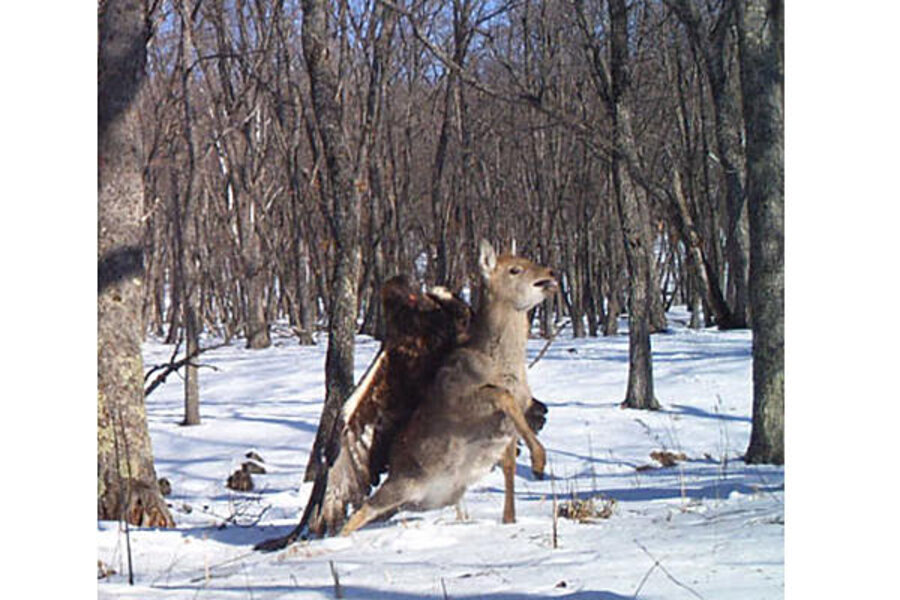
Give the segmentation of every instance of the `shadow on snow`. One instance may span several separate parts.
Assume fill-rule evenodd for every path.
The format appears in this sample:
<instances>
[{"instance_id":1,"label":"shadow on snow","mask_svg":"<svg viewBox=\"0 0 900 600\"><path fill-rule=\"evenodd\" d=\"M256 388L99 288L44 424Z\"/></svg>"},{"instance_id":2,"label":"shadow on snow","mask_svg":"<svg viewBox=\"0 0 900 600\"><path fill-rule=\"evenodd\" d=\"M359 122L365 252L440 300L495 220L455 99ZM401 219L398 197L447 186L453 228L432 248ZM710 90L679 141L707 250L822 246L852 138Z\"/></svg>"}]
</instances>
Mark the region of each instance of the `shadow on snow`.
<instances>
[{"instance_id":1,"label":"shadow on snow","mask_svg":"<svg viewBox=\"0 0 900 600\"><path fill-rule=\"evenodd\" d=\"M325 598L334 597L334 588L330 586L274 585L256 585L212 587L201 584L194 586L159 586L159 589L170 590L198 591L202 589L209 592L236 593L250 593L255 592L294 594L306 592ZM349 586L341 584L341 588L344 598L379 598L389 600L414 600L433 599L441 596L437 592L420 594L387 590L360 586ZM533 594L497 592L493 593L478 593L470 595L461 595L448 590L448 594L453 598L462 600L469 599L500 600L526 600L547 597L547 594ZM604 590L583 590L570 593L553 594L553 597L575 600L626 600L634 597Z\"/></svg>"}]
</instances>

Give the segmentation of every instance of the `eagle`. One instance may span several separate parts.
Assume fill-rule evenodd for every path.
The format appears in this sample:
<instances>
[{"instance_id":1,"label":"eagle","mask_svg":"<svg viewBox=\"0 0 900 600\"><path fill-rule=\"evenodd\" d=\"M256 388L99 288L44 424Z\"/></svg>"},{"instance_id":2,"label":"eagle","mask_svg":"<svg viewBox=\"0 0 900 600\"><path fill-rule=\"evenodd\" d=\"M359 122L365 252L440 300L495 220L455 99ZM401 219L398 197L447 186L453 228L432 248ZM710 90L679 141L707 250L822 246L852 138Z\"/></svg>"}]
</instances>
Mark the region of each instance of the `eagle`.
<instances>
[{"instance_id":1,"label":"eagle","mask_svg":"<svg viewBox=\"0 0 900 600\"><path fill-rule=\"evenodd\" d=\"M255 550L272 551L283 548L297 540L338 532L347 519L348 507L360 507L390 468L389 460L391 446L403 431L446 358L469 339L469 329L473 319L473 310L461 297L442 287L436 287L422 293L405 275L397 275L382 286L381 297L385 322L385 335L380 348L360 381L344 404L336 425L340 437L337 455L317 474L310 497L299 523L288 535L264 541L255 546ZM547 407L535 398L524 415L529 427L535 432L541 431L546 419Z\"/></svg>"}]
</instances>

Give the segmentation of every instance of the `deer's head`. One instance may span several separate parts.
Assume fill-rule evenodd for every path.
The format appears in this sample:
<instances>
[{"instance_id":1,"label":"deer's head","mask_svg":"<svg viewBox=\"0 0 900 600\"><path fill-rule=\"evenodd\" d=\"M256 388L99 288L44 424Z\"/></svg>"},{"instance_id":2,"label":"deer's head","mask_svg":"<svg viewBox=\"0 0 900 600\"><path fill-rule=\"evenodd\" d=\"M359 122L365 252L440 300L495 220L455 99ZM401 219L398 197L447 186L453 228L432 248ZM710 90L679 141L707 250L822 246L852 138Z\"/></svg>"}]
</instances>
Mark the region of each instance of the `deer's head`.
<instances>
[{"instance_id":1,"label":"deer's head","mask_svg":"<svg viewBox=\"0 0 900 600\"><path fill-rule=\"evenodd\" d=\"M554 272L550 268L538 265L525 258L509 255L498 256L489 242L482 240L480 244L479 265L488 294L491 301L507 304L519 311L526 311L555 294L558 288Z\"/></svg>"}]
</instances>

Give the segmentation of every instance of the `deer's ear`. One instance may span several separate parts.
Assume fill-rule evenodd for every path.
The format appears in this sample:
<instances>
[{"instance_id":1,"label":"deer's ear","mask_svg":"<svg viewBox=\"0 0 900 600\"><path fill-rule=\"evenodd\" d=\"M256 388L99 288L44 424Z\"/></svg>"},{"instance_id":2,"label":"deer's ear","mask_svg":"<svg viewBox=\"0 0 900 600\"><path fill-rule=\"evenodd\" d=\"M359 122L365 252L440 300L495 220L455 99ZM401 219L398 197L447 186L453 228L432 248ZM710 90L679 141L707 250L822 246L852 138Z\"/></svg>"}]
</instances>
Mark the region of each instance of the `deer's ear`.
<instances>
[{"instance_id":1,"label":"deer's ear","mask_svg":"<svg viewBox=\"0 0 900 600\"><path fill-rule=\"evenodd\" d=\"M483 278L489 278L495 269L497 264L497 259L496 252L488 241L481 239L479 246L479 265Z\"/></svg>"}]
</instances>

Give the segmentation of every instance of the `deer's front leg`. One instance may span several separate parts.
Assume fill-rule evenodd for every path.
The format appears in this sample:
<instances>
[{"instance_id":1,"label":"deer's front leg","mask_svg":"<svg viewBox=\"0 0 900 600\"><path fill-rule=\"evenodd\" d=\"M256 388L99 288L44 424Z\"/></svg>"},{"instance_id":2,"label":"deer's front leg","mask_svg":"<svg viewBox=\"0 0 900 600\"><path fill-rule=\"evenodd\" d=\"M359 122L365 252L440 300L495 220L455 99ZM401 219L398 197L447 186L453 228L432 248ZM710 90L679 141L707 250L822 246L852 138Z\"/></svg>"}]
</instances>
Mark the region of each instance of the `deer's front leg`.
<instances>
[{"instance_id":1,"label":"deer's front leg","mask_svg":"<svg viewBox=\"0 0 900 600\"><path fill-rule=\"evenodd\" d=\"M546 452L533 431L528 425L523 412L520 406L513 395L505 390L498 389L494 395L495 401L500 409L511 419L519 436L523 439L529 450L531 456L532 472L536 478L543 479L546 462ZM515 457L515 440L513 446L513 462Z\"/></svg>"}]
</instances>

